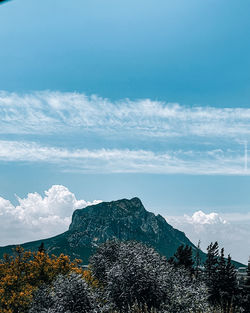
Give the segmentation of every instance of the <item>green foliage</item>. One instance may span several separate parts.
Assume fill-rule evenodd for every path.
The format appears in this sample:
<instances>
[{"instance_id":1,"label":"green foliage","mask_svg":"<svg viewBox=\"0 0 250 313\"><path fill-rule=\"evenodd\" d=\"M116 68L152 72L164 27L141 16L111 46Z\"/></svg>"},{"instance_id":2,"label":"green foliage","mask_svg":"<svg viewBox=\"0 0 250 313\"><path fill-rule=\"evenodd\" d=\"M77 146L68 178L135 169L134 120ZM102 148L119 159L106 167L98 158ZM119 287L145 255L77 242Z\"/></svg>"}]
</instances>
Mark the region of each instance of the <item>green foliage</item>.
<instances>
[{"instance_id":1,"label":"green foliage","mask_svg":"<svg viewBox=\"0 0 250 313\"><path fill-rule=\"evenodd\" d=\"M250 312L250 258L248 262L247 272L247 276L245 281L243 285L243 293L242 306L244 310L244 312Z\"/></svg>"},{"instance_id":2,"label":"green foliage","mask_svg":"<svg viewBox=\"0 0 250 313\"><path fill-rule=\"evenodd\" d=\"M194 272L194 262L192 252L192 247L188 245L186 245L184 246L183 244L178 247L176 253L175 251L174 257L170 259L170 263L171 263L176 267L182 267L186 269L190 274L193 274Z\"/></svg>"},{"instance_id":3,"label":"green foliage","mask_svg":"<svg viewBox=\"0 0 250 313\"><path fill-rule=\"evenodd\" d=\"M210 244L207 249L207 259L205 263L205 279L208 289L209 297L209 301L215 308L219 308L224 313L230 313L232 309L234 311L239 304L238 301L239 290L237 282L236 271L229 254L226 261L224 254L224 249L222 248L219 255L219 247L217 242Z\"/></svg>"}]
</instances>

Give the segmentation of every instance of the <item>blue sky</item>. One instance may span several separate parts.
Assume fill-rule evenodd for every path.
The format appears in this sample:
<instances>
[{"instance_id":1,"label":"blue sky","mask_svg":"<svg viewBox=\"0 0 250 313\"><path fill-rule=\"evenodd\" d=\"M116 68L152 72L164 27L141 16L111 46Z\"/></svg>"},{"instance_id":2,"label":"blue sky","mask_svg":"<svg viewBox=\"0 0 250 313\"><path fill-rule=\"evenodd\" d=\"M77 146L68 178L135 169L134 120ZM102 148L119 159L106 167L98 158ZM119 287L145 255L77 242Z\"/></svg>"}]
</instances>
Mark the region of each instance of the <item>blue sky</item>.
<instances>
[{"instance_id":1,"label":"blue sky","mask_svg":"<svg viewBox=\"0 0 250 313\"><path fill-rule=\"evenodd\" d=\"M235 225L234 231L238 233L243 229L242 221L250 221L250 166L246 160L245 145L250 142L250 27L249 14L250 4L249 0L235 1L162 0L114 1L89 0L85 1L47 0L40 2L28 0L12 0L0 6L0 214L7 214L2 223L23 219L24 223L18 226L12 239L4 238L0 244L16 242L27 220L23 217L30 213L29 208L33 208L35 196L27 196L40 194L43 199L40 211L46 207L46 215L33 210L35 226L39 218L60 217L59 211L50 213L45 191L57 199L70 197L69 213L62 215L60 228L48 228L47 233L37 233L36 237L54 234L65 229L73 209L78 207L79 201L110 200L127 197L139 196L147 208L166 217L177 227L184 230L195 241L213 231L208 227L225 227L224 236L228 230L228 225ZM218 237L230 252L230 247L221 233ZM19 240L33 239L32 231ZM245 251L239 256L243 262L250 252ZM197 223L210 226L197 229ZM176 216L180 216L182 223L176 222ZM204 214L193 215L201 209ZM249 235L243 231L242 237Z\"/></svg>"},{"instance_id":2,"label":"blue sky","mask_svg":"<svg viewBox=\"0 0 250 313\"><path fill-rule=\"evenodd\" d=\"M182 0L170 1L160 0L156 2L149 0L128 1L75 0L73 4L65 0L46 0L38 3L31 0L14 1L1 6L1 28L0 32L1 44L1 73L0 77L1 89L13 91L54 90L84 92L114 99L133 98L150 98L191 105L234 106L247 106L249 97L249 39L249 1L242 0L239 5L238 1L194 0L186 1Z\"/></svg>"}]
</instances>

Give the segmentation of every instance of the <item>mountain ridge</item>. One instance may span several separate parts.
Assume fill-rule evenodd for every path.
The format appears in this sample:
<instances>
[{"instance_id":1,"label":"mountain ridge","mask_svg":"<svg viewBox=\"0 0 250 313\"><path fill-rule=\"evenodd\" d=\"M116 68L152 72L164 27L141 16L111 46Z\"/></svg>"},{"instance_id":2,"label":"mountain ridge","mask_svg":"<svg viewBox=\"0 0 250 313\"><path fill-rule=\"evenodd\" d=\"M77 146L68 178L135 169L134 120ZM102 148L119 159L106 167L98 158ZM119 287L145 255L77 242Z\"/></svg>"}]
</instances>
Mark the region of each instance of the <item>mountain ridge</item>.
<instances>
[{"instance_id":1,"label":"mountain ridge","mask_svg":"<svg viewBox=\"0 0 250 313\"><path fill-rule=\"evenodd\" d=\"M48 253L57 255L61 253L67 254L74 258L81 258L85 264L88 259L95 251L98 245L108 240L116 239L121 240L134 240L142 242L155 248L161 254L171 258L176 250L181 244L188 245L192 247L194 253L198 248L186 237L185 233L178 230L171 226L160 214L156 215L146 210L139 198L135 197L131 199L124 199L108 202L103 202L80 209L75 210L72 216L72 220L68 230L61 234L42 240L38 240L22 244L21 246L29 250L34 251L38 249L39 245L43 242ZM12 250L16 245L0 247L0 257L5 253L11 254ZM201 251L201 256L204 261L206 254ZM240 262L236 262L236 266L242 266Z\"/></svg>"}]
</instances>

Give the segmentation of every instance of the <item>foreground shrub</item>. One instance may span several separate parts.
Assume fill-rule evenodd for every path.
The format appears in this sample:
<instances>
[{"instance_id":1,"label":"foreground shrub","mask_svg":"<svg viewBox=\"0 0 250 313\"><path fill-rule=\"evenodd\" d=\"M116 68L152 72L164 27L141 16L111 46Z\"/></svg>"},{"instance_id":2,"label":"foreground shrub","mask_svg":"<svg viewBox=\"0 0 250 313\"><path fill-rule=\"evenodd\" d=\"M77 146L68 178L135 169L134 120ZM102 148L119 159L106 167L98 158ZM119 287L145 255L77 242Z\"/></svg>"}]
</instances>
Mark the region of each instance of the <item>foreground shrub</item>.
<instances>
[{"instance_id":1,"label":"foreground shrub","mask_svg":"<svg viewBox=\"0 0 250 313\"><path fill-rule=\"evenodd\" d=\"M31 307L28 313L39 313L37 312L46 313L89 313L96 312L95 310L98 306L94 301L93 292L91 291L89 286L83 278L82 276L75 273L66 276L64 275L59 275L55 281L53 282L51 287L43 285L37 291L34 296L33 302Z\"/></svg>"},{"instance_id":2,"label":"foreground shrub","mask_svg":"<svg viewBox=\"0 0 250 313\"><path fill-rule=\"evenodd\" d=\"M176 269L167 262L166 258L158 254L154 249L137 242L125 242L111 241L102 245L94 256L90 260L90 264L93 275L103 286L100 290L100 296L103 300L103 306L105 313L112 309L127 312L137 302L146 305L150 311L153 308L167 312L176 312L180 313L197 312L204 312L207 308L207 294L205 286L201 282L195 281L191 281L190 276L184 269Z\"/></svg>"},{"instance_id":3,"label":"foreground shrub","mask_svg":"<svg viewBox=\"0 0 250 313\"><path fill-rule=\"evenodd\" d=\"M49 284L60 274L66 274L72 272L82 273L82 271L79 265L79 261L77 260L73 262L70 261L69 257L62 254L58 257L53 255L49 256L45 251L37 252L24 251L22 247L17 247L14 256L5 255L3 260L0 261L0 313L22 313L27 311L32 299L33 294L38 287L43 284Z\"/></svg>"}]
</instances>

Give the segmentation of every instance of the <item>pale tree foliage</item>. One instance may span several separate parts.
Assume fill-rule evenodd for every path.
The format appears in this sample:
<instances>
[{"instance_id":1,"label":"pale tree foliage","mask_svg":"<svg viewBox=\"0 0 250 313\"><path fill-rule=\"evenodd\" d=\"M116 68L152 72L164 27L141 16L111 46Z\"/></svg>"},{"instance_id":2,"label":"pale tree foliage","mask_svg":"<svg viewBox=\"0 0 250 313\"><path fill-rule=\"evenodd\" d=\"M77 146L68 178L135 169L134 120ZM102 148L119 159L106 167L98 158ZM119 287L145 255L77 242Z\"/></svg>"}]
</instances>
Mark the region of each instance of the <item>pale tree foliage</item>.
<instances>
[{"instance_id":1,"label":"pale tree foliage","mask_svg":"<svg viewBox=\"0 0 250 313\"><path fill-rule=\"evenodd\" d=\"M94 302L93 294L88 285L81 275L73 273L69 275L59 275L53 283L51 287L47 286L43 286L35 293L32 305L28 313L92 313L97 312L97 306Z\"/></svg>"},{"instance_id":2,"label":"pale tree foliage","mask_svg":"<svg viewBox=\"0 0 250 313\"><path fill-rule=\"evenodd\" d=\"M159 312L197 313L204 312L208 310L206 287L200 282L191 279L189 274L183 269L177 269L168 263L165 257L163 257L152 248L137 242L123 242L111 241L102 245L94 256L90 259L92 273L100 282L104 286L101 290L99 298L103 299L103 312L110 312L111 309L123 312L132 312L133 304L138 303L147 307L148 313L155 309Z\"/></svg>"},{"instance_id":3,"label":"pale tree foliage","mask_svg":"<svg viewBox=\"0 0 250 313\"><path fill-rule=\"evenodd\" d=\"M50 292L50 288L45 284L39 287L39 288L34 294L34 295L31 307L29 311L29 313L34 313L38 312L45 313L49 312L49 310L53 303L53 298Z\"/></svg>"}]
</instances>

